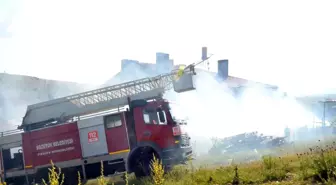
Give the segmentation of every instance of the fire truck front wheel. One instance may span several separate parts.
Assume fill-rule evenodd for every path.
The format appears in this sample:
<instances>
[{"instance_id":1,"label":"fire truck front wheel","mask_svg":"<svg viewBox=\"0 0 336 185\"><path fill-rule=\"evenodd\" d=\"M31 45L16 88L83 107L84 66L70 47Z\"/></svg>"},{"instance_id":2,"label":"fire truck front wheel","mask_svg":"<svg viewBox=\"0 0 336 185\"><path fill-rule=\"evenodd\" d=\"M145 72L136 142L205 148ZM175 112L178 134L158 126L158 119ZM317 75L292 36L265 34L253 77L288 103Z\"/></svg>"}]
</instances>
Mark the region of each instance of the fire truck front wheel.
<instances>
[{"instance_id":1,"label":"fire truck front wheel","mask_svg":"<svg viewBox=\"0 0 336 185\"><path fill-rule=\"evenodd\" d=\"M137 178L145 177L150 175L150 165L154 155L157 158L159 158L157 153L156 153L154 149L145 147L147 148L141 148L133 154L130 161L132 170Z\"/></svg>"}]
</instances>

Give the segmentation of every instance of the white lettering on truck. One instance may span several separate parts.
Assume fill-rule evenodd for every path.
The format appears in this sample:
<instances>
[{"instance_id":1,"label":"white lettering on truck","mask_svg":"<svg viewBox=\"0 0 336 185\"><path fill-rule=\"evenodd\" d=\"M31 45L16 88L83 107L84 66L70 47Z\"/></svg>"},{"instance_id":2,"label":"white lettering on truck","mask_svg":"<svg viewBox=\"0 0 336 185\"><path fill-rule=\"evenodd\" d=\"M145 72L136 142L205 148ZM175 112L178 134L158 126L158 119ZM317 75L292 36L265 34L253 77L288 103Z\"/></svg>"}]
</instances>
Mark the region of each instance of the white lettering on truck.
<instances>
[{"instance_id":1,"label":"white lettering on truck","mask_svg":"<svg viewBox=\"0 0 336 185\"><path fill-rule=\"evenodd\" d=\"M69 139L68 139L52 142L41 144L40 144L36 146L36 150L42 150L51 148L60 146L69 145L73 144L73 139L71 138Z\"/></svg>"},{"instance_id":2,"label":"white lettering on truck","mask_svg":"<svg viewBox=\"0 0 336 185\"><path fill-rule=\"evenodd\" d=\"M53 154L58 153L70 151L75 149L75 147L66 147L68 148L64 148L50 151L43 152L37 153L37 156L41 156Z\"/></svg>"}]
</instances>

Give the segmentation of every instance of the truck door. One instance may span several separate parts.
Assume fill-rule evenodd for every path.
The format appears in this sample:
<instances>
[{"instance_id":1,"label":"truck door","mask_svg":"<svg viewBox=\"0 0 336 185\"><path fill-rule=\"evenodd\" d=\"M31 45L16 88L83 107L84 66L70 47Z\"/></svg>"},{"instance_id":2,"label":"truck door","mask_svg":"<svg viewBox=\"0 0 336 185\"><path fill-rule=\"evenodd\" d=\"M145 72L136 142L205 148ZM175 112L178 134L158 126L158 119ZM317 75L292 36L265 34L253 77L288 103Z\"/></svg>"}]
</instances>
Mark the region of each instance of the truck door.
<instances>
[{"instance_id":1,"label":"truck door","mask_svg":"<svg viewBox=\"0 0 336 185\"><path fill-rule=\"evenodd\" d=\"M136 135L138 143L147 142L154 143L162 149L174 145L174 140L172 131L172 127L171 123L168 123L165 108L158 106L148 106L144 107L136 107L134 110L135 125L136 131ZM159 118L161 114L161 119Z\"/></svg>"},{"instance_id":2,"label":"truck door","mask_svg":"<svg viewBox=\"0 0 336 185\"><path fill-rule=\"evenodd\" d=\"M116 114L113 114L105 116L104 118L106 130L106 134L108 147L109 154L112 154L123 153L129 150L129 143L128 139L127 134L126 122L124 113L120 113Z\"/></svg>"}]
</instances>

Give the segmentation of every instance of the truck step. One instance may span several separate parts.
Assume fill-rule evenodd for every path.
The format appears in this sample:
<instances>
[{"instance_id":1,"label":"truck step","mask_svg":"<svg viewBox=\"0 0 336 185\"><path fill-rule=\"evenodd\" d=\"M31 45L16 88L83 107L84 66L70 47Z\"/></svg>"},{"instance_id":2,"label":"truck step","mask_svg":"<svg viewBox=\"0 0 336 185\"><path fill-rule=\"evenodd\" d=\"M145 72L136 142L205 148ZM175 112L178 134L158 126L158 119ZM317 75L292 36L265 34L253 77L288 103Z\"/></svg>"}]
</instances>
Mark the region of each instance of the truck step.
<instances>
[{"instance_id":1,"label":"truck step","mask_svg":"<svg viewBox=\"0 0 336 185\"><path fill-rule=\"evenodd\" d=\"M112 165L117 164L124 163L124 160L122 159L115 159L117 160L112 160L108 161L108 165Z\"/></svg>"}]
</instances>

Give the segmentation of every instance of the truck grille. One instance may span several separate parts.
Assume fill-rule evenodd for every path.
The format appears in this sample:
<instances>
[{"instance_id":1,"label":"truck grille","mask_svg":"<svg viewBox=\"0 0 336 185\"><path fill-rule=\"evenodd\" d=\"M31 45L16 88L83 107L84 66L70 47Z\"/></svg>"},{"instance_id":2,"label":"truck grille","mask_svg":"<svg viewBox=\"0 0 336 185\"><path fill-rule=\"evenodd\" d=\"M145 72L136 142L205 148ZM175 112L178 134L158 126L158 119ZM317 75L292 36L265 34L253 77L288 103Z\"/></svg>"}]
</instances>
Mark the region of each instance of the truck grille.
<instances>
[{"instance_id":1,"label":"truck grille","mask_svg":"<svg viewBox=\"0 0 336 185\"><path fill-rule=\"evenodd\" d=\"M190 146L190 137L187 135L181 135L181 147L186 147Z\"/></svg>"}]
</instances>

